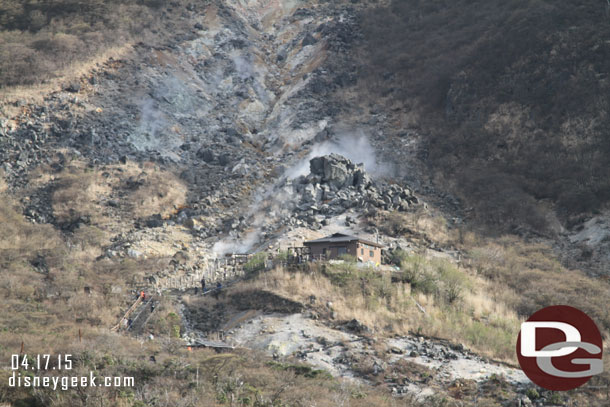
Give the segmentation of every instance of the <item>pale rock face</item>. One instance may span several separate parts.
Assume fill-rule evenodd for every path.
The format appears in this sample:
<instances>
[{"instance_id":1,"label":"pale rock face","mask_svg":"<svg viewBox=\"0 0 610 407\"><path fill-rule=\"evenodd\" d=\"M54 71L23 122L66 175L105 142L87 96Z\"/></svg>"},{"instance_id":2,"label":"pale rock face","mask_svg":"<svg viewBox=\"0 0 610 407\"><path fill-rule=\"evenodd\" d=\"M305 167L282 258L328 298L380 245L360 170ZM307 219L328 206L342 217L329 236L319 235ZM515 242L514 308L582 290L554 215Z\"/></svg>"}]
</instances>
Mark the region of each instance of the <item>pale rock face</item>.
<instances>
[{"instance_id":1,"label":"pale rock face","mask_svg":"<svg viewBox=\"0 0 610 407\"><path fill-rule=\"evenodd\" d=\"M332 154L327 156L313 158L310 162L310 168L311 174L321 177L322 182L335 186L338 189L349 186L354 185L354 163L337 154Z\"/></svg>"}]
</instances>

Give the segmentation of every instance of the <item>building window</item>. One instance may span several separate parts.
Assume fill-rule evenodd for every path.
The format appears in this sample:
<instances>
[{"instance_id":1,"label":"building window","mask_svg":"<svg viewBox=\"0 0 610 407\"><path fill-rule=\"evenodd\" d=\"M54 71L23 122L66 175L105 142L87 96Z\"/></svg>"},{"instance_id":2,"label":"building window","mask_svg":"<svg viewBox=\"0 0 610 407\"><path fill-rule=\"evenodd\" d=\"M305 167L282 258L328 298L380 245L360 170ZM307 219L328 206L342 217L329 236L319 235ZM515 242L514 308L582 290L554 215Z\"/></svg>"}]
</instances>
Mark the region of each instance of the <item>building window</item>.
<instances>
[{"instance_id":1,"label":"building window","mask_svg":"<svg viewBox=\"0 0 610 407\"><path fill-rule=\"evenodd\" d=\"M374 257L374 251L372 250L369 251L369 256L372 257Z\"/></svg>"},{"instance_id":2,"label":"building window","mask_svg":"<svg viewBox=\"0 0 610 407\"><path fill-rule=\"evenodd\" d=\"M323 248L322 250L322 254L325 255L327 254L327 248Z\"/></svg>"},{"instance_id":3,"label":"building window","mask_svg":"<svg viewBox=\"0 0 610 407\"><path fill-rule=\"evenodd\" d=\"M345 247L338 247L337 250L337 252L339 256L345 254L347 254L347 248Z\"/></svg>"},{"instance_id":4,"label":"building window","mask_svg":"<svg viewBox=\"0 0 610 407\"><path fill-rule=\"evenodd\" d=\"M365 249L361 248L361 255L364 255L364 250Z\"/></svg>"}]
</instances>

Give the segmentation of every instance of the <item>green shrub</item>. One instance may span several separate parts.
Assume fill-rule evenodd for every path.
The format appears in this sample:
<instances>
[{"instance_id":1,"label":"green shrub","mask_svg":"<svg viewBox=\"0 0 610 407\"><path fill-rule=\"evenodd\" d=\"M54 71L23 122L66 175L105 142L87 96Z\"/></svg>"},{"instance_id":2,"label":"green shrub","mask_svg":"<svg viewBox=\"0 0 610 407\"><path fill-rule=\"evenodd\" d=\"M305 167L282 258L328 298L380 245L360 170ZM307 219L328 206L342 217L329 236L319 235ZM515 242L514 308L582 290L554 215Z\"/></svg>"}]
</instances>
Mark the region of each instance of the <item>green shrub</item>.
<instances>
[{"instance_id":1,"label":"green shrub","mask_svg":"<svg viewBox=\"0 0 610 407\"><path fill-rule=\"evenodd\" d=\"M244 270L248 276L249 275L255 274L265 269L265 262L267 258L267 254L264 252L259 252L252 256L244 266Z\"/></svg>"},{"instance_id":2,"label":"green shrub","mask_svg":"<svg viewBox=\"0 0 610 407\"><path fill-rule=\"evenodd\" d=\"M540 398L540 394L538 392L535 388L529 388L526 392L526 396L531 400L536 400Z\"/></svg>"},{"instance_id":3,"label":"green shrub","mask_svg":"<svg viewBox=\"0 0 610 407\"><path fill-rule=\"evenodd\" d=\"M292 256L290 252L287 250L281 250L283 251L279 251L275 256L275 260L279 262L286 262L290 260Z\"/></svg>"},{"instance_id":4,"label":"green shrub","mask_svg":"<svg viewBox=\"0 0 610 407\"><path fill-rule=\"evenodd\" d=\"M428 295L438 293L438 276L429 267L427 260L420 256L416 256L405 257L401 262L402 277L403 281L408 282L411 286L412 292L420 292Z\"/></svg>"},{"instance_id":5,"label":"green shrub","mask_svg":"<svg viewBox=\"0 0 610 407\"><path fill-rule=\"evenodd\" d=\"M395 265L400 267L404 261L405 263L409 257L409 253L404 250L400 249L398 249L390 252L389 257L390 255L390 262Z\"/></svg>"},{"instance_id":6,"label":"green shrub","mask_svg":"<svg viewBox=\"0 0 610 407\"><path fill-rule=\"evenodd\" d=\"M434 295L436 299L450 305L458 301L462 298L464 290L470 288L470 284L467 276L454 265L446 260L428 260L418 255L410 256L401 255L401 273L398 277L403 281L409 283L413 292L419 292L428 295Z\"/></svg>"},{"instance_id":7,"label":"green shrub","mask_svg":"<svg viewBox=\"0 0 610 407\"><path fill-rule=\"evenodd\" d=\"M328 380L332 379L332 375L325 370L321 369L315 369L310 366L302 364L272 362L271 362L270 361L269 365L274 368L279 370L286 371L288 370L293 372L297 375L312 379L317 378Z\"/></svg>"}]
</instances>

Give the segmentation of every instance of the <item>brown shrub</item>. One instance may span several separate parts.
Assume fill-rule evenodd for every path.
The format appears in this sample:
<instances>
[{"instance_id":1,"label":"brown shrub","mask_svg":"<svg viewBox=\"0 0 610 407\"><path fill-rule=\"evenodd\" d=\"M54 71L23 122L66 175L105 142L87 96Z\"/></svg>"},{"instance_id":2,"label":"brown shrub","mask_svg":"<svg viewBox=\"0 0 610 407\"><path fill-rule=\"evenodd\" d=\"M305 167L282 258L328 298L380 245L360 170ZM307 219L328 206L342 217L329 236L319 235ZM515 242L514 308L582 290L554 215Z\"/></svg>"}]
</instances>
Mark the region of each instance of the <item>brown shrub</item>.
<instances>
[{"instance_id":1,"label":"brown shrub","mask_svg":"<svg viewBox=\"0 0 610 407\"><path fill-rule=\"evenodd\" d=\"M132 191L127 198L132 208L133 214L137 217L145 217L160 213L163 218L172 215L181 207L185 206L187 188L181 180L173 174L165 172L153 167L140 173L137 177L128 182L136 187L130 187Z\"/></svg>"},{"instance_id":2,"label":"brown shrub","mask_svg":"<svg viewBox=\"0 0 610 407\"><path fill-rule=\"evenodd\" d=\"M447 179L444 186L453 189L473 211L479 221L504 232L525 226L546 234L549 225L546 215L534 201L546 198L556 204L561 216L599 209L610 197L609 145L606 130L610 124L610 95L607 91L605 62L610 54L604 42L610 31L604 6L595 1L586 1L575 8L570 2L509 1L485 0L448 2L440 0L394 0L381 6L364 10L361 19L365 42L360 55L362 93L372 94L371 103L377 104L385 97L390 104L402 103L406 110L416 110L420 118L413 126L421 128L426 152L426 163Z\"/></svg>"},{"instance_id":3,"label":"brown shrub","mask_svg":"<svg viewBox=\"0 0 610 407\"><path fill-rule=\"evenodd\" d=\"M167 13L161 18L159 9L166 3L158 0L143 1L137 0L88 0L86 6L79 6L72 0L59 0L51 2L43 2L28 0L16 3L10 0L0 0L0 88L9 86L39 84L63 75L69 67L95 58L114 46L135 40L141 40L164 31L162 27L183 16L179 13ZM177 0L172 3L179 9L182 0Z\"/></svg>"},{"instance_id":4,"label":"brown shrub","mask_svg":"<svg viewBox=\"0 0 610 407\"><path fill-rule=\"evenodd\" d=\"M567 304L577 307L590 315L607 335L610 330L610 317L605 306L610 300L610 285L602 280L592 278L577 270L568 270L560 264L551 248L543 244L526 243L513 237L505 237L471 250L471 264L479 273L508 288L516 295L506 295L499 289L499 293L510 306L517 311L519 315L526 318L542 307L559 304Z\"/></svg>"},{"instance_id":5,"label":"brown shrub","mask_svg":"<svg viewBox=\"0 0 610 407\"><path fill-rule=\"evenodd\" d=\"M67 223L76 222L80 219L86 218L94 223L104 223L106 219L103 215L103 208L99 202L108 195L111 189L107 184L99 171L95 171L84 168L80 165L73 165L57 176L57 180L55 190L52 197L53 213L59 223Z\"/></svg>"}]
</instances>

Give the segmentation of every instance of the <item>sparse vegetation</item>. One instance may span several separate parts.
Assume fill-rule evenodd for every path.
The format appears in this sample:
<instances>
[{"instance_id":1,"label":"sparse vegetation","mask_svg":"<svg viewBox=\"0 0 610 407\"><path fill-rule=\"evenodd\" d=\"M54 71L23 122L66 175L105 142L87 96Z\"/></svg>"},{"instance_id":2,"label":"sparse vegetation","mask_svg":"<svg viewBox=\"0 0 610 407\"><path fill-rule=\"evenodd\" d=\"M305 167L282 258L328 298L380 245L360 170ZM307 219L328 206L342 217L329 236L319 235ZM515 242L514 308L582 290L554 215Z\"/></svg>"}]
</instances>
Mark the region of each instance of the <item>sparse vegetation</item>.
<instances>
[{"instance_id":1,"label":"sparse vegetation","mask_svg":"<svg viewBox=\"0 0 610 407\"><path fill-rule=\"evenodd\" d=\"M514 236L506 235L495 238L463 226L450 229L433 214L420 214L417 218L410 214L380 214L369 222L379 222L381 227L388 228L403 221L407 229L394 235L409 239L420 245L435 244L458 249L465 255L460 265L472 275L478 275L484 279L485 287L477 293L486 303L491 297L496 304L511 310L521 318L526 318L540 308L554 304L570 304L583 310L595 319L606 334L610 329L608 315L601 305L610 301L610 287L606 280L590 277L581 271L567 268L560 262L557 252L547 243L530 241ZM473 281L463 280L463 273L456 273L450 268L435 272L435 262L425 258L422 254L410 254L402 250L391 252L389 260L396 265L401 265L401 273L393 278L409 283L413 292L420 292L427 295L437 293L437 299L445 297L446 301L452 298L470 297L468 302L477 303L472 292L465 288ZM477 320L489 323L494 313L476 315ZM590 301L591 297L599 300Z\"/></svg>"},{"instance_id":2,"label":"sparse vegetation","mask_svg":"<svg viewBox=\"0 0 610 407\"><path fill-rule=\"evenodd\" d=\"M370 225L377 227L385 234L391 236L403 236L417 243L423 244L432 242L445 246L453 245L459 236L459 229L449 229L445 218L442 214L433 212L422 208L417 208L416 210L407 212L381 212L368 220Z\"/></svg>"},{"instance_id":3,"label":"sparse vegetation","mask_svg":"<svg viewBox=\"0 0 610 407\"><path fill-rule=\"evenodd\" d=\"M17 85L27 85L43 83L72 69L77 64L83 63L125 43L149 40L166 26L171 24L174 13L163 13L161 10L173 7L184 7L180 0L173 1L171 5L158 0L113 0L109 1L89 0L85 3L72 0L61 0L50 2L1 0L0 5L0 88Z\"/></svg>"},{"instance_id":4,"label":"sparse vegetation","mask_svg":"<svg viewBox=\"0 0 610 407\"><path fill-rule=\"evenodd\" d=\"M464 343L486 354L499 358L510 359L514 357L513 343L518 329L519 321L515 314L502 304L487 297L485 291L486 283L452 265L439 260L432 261L419 257L412 260L422 262L421 267L437 276L432 289L428 292L414 290L410 283L399 278L392 281L392 273L371 269L345 268L346 263L314 266L303 272L291 272L278 268L249 283L255 287L267 287L293 300L306 303L313 294L317 299L315 309L322 315L340 320L356 319L378 334L399 334L416 333L447 338ZM404 267L409 268L411 259L406 259ZM440 275L448 277L445 282L439 279ZM455 297L455 287L459 287L459 295ZM333 305L329 308L325 305L329 303Z\"/></svg>"},{"instance_id":5,"label":"sparse vegetation","mask_svg":"<svg viewBox=\"0 0 610 407\"><path fill-rule=\"evenodd\" d=\"M176 213L183 207L185 207L187 190L186 185L173 174L161 170L153 165L151 165L144 169L136 176L129 178L125 187L133 191L129 197L133 212L136 217L145 217L158 214L166 218Z\"/></svg>"},{"instance_id":6,"label":"sparse vegetation","mask_svg":"<svg viewBox=\"0 0 610 407\"><path fill-rule=\"evenodd\" d=\"M303 376L309 378L324 378L329 380L333 379L331 375L327 372L319 369L315 369L310 366L303 364L295 364L285 363L271 362L269 365L274 368L283 371L291 371L298 375Z\"/></svg>"},{"instance_id":7,"label":"sparse vegetation","mask_svg":"<svg viewBox=\"0 0 610 407\"><path fill-rule=\"evenodd\" d=\"M103 215L103 208L100 204L101 198L109 195L110 189L108 183L103 180L100 172L78 166L73 166L58 175L53 196L53 213L57 221L69 229L74 229L82 223L92 223L97 224L105 222Z\"/></svg>"},{"instance_id":8,"label":"sparse vegetation","mask_svg":"<svg viewBox=\"0 0 610 407\"><path fill-rule=\"evenodd\" d=\"M154 405L165 406L258 406L301 405L336 406L335 400L348 400L351 406L394 406L383 389L361 388L330 379L326 373L289 361L284 364L271 363L268 358L249 351L218 355L214 351L200 350L188 351L175 338L180 335L180 320L171 302L162 302L148 329L162 340L141 342L130 337L111 333L109 329L129 304L129 279L142 269L151 270L154 264L130 259L94 261L88 254L87 244L67 247L60 235L51 226L30 224L14 209L15 205L8 197L1 195L0 220L3 226L0 232L0 290L3 300L0 306L0 359L7 362L12 354L18 353L23 342L25 353L73 354L75 362L71 375L86 376L92 371L101 376L135 377L135 388L83 388L67 391L44 389L8 388L8 377L12 372L3 369L0 375L0 401L14 405L43 406L87 406L91 405L134 406ZM83 291L84 285L90 286L90 294Z\"/></svg>"},{"instance_id":9,"label":"sparse vegetation","mask_svg":"<svg viewBox=\"0 0 610 407\"><path fill-rule=\"evenodd\" d=\"M267 257L266 253L260 252L252 256L244 266L244 270L248 275L252 275L264 270L265 266L265 262Z\"/></svg>"},{"instance_id":10,"label":"sparse vegetation","mask_svg":"<svg viewBox=\"0 0 610 407\"><path fill-rule=\"evenodd\" d=\"M608 158L610 150L606 133L610 109L609 84L605 64L610 54L610 48L606 42L610 28L605 2L589 0L576 4L566 1L495 1L393 0L390 4L367 10L361 19L366 45L361 56L361 85L374 97L375 105L385 99L390 104L399 101L408 113L410 125L425 134L426 158L435 179L445 187L452 188L473 210L472 215L495 230L510 231L525 226L551 236L557 229L540 199L550 199L562 219L568 219L570 215L595 210L610 199Z\"/></svg>"},{"instance_id":11,"label":"sparse vegetation","mask_svg":"<svg viewBox=\"0 0 610 407\"><path fill-rule=\"evenodd\" d=\"M92 371L101 376L133 377L136 386L120 388L99 388L89 387L67 391L12 389L7 387L9 373L4 369L0 375L0 400L20 405L37 406L138 406L153 405L178 407L195 406L257 406L261 407L314 405L327 407L336 406L334 399L345 398L353 406L394 406L380 391L371 389L364 391L354 385L343 385L319 371L297 364L280 364L271 362L264 356L250 352L241 352L218 354L210 350L194 350L190 352L174 342L162 347L150 342L141 345L127 338L112 338L108 336L95 336L89 331L87 337L91 348L72 343L71 346L79 346L80 350L75 356L75 366L70 374L86 376ZM150 361L150 356L155 356L155 361Z\"/></svg>"},{"instance_id":12,"label":"sparse vegetation","mask_svg":"<svg viewBox=\"0 0 610 407\"><path fill-rule=\"evenodd\" d=\"M504 301L521 315L526 317L542 307L554 304L569 304L583 310L595 320L606 333L610 330L610 317L605 306L610 300L610 287L606 282L594 279L577 270L569 270L562 266L553 253L551 248L543 244L526 243L514 237L505 237L497 240L489 240L477 248L471 250L470 264L482 275L496 283L498 287L496 291ZM511 291L504 291L499 287L509 287Z\"/></svg>"},{"instance_id":13,"label":"sparse vegetation","mask_svg":"<svg viewBox=\"0 0 610 407\"><path fill-rule=\"evenodd\" d=\"M53 194L53 214L58 224L69 230L73 231L83 224L107 228L113 221L107 215L109 201L121 201L123 207L128 208L135 219L156 215L167 218L185 207L187 187L176 176L149 163L117 165L94 169L88 167L83 161L74 161L65 169L54 177ZM45 168L37 170L44 175Z\"/></svg>"}]
</instances>

